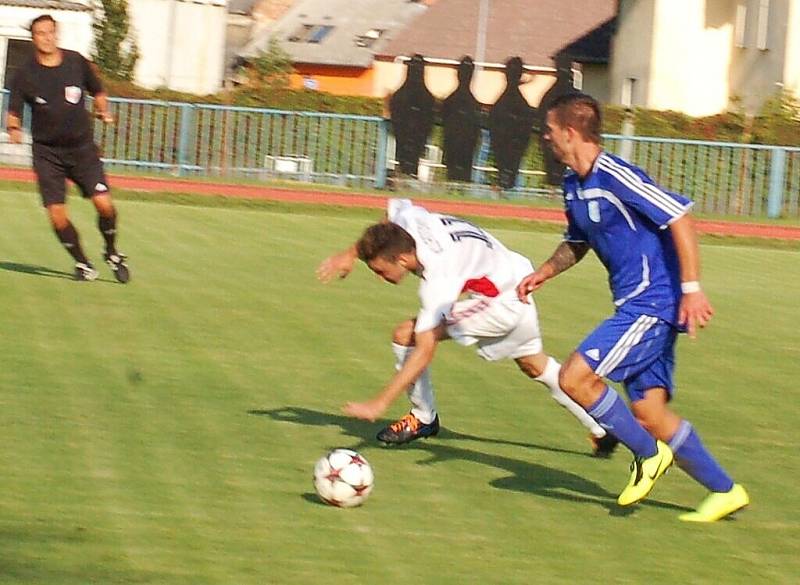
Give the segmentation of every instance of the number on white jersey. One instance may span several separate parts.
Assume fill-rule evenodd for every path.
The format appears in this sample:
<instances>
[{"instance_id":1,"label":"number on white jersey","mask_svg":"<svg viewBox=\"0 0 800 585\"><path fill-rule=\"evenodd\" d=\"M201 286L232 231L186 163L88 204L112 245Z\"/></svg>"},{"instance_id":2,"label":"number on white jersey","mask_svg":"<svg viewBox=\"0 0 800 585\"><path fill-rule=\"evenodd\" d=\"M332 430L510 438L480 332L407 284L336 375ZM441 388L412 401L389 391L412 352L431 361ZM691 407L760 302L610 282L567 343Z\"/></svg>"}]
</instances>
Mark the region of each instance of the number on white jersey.
<instances>
[{"instance_id":1,"label":"number on white jersey","mask_svg":"<svg viewBox=\"0 0 800 585\"><path fill-rule=\"evenodd\" d=\"M466 238L476 239L484 242L489 248L493 248L492 243L487 234L482 229L468 221L459 218L446 216L439 219L445 226L454 228L447 231L454 242L459 242Z\"/></svg>"}]
</instances>

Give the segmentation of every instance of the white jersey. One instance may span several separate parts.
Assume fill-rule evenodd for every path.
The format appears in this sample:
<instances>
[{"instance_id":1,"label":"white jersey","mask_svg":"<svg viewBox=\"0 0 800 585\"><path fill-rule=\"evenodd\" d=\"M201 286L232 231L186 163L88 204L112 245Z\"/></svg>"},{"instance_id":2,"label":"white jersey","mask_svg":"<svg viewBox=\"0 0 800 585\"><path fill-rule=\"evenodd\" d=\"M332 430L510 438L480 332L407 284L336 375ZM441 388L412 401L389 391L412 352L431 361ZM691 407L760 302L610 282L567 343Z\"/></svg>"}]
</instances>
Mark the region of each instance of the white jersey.
<instances>
[{"instance_id":1,"label":"white jersey","mask_svg":"<svg viewBox=\"0 0 800 585\"><path fill-rule=\"evenodd\" d=\"M419 291L421 306L416 322L415 332L427 331L436 327L450 316L454 304L464 293L490 298L516 296L516 287L523 277L534 271L528 259L506 247L489 233L465 220L430 212L406 199L390 199L388 206L388 219L401 227L411 235L416 244L416 253L422 269Z\"/></svg>"}]
</instances>

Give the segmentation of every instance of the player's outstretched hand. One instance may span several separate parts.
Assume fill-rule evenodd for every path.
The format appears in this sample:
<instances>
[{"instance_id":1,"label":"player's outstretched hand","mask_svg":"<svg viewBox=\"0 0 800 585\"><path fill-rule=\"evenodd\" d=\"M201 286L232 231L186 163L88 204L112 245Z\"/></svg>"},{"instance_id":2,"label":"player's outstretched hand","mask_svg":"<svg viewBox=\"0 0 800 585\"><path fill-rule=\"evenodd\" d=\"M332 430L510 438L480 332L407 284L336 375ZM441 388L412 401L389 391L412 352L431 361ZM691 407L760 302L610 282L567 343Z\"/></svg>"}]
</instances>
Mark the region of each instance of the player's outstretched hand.
<instances>
[{"instance_id":1,"label":"player's outstretched hand","mask_svg":"<svg viewBox=\"0 0 800 585\"><path fill-rule=\"evenodd\" d=\"M544 275L538 272L534 272L523 278L521 282L518 285L516 290L519 300L528 304L528 295L541 287L547 279Z\"/></svg>"},{"instance_id":2,"label":"player's outstretched hand","mask_svg":"<svg viewBox=\"0 0 800 585\"><path fill-rule=\"evenodd\" d=\"M352 250L349 249L336 254L322 261L316 271L317 278L323 283L327 283L337 277L343 279L352 271L356 257Z\"/></svg>"},{"instance_id":3,"label":"player's outstretched hand","mask_svg":"<svg viewBox=\"0 0 800 585\"><path fill-rule=\"evenodd\" d=\"M373 400L366 402L348 402L343 406L342 411L349 416L373 422L379 418L386 410L386 407L383 403Z\"/></svg>"},{"instance_id":4,"label":"player's outstretched hand","mask_svg":"<svg viewBox=\"0 0 800 585\"><path fill-rule=\"evenodd\" d=\"M105 124L113 125L115 121L113 115L109 112L95 112L95 116Z\"/></svg>"},{"instance_id":5,"label":"player's outstretched hand","mask_svg":"<svg viewBox=\"0 0 800 585\"><path fill-rule=\"evenodd\" d=\"M21 129L17 128L8 128L8 134L10 142L14 144L22 144L22 133Z\"/></svg>"},{"instance_id":6,"label":"player's outstretched hand","mask_svg":"<svg viewBox=\"0 0 800 585\"><path fill-rule=\"evenodd\" d=\"M705 327L715 312L704 292L701 290L696 292L683 294L680 304L679 311L679 324L686 326L688 334L690 338L696 338L697 327Z\"/></svg>"}]
</instances>

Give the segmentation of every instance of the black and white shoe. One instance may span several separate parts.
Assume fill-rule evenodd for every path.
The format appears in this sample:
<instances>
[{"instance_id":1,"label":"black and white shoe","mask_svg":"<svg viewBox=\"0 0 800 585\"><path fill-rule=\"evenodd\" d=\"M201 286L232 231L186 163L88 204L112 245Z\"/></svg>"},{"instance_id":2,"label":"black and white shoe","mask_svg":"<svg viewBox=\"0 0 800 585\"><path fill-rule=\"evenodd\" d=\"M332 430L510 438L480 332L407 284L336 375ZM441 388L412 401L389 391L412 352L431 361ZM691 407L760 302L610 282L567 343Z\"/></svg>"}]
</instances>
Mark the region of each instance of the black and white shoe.
<instances>
[{"instance_id":1,"label":"black and white shoe","mask_svg":"<svg viewBox=\"0 0 800 585\"><path fill-rule=\"evenodd\" d=\"M593 450L593 456L597 458L610 458L617 447L619 443L619 439L612 434L608 432L604 436L600 438L590 435L589 439L592 444Z\"/></svg>"},{"instance_id":2,"label":"black and white shoe","mask_svg":"<svg viewBox=\"0 0 800 585\"><path fill-rule=\"evenodd\" d=\"M400 419L381 430L377 435L377 439L383 443L391 445L395 445L404 444L420 438L427 438L432 436L436 436L439 432L440 426L438 413L431 423L423 423L412 413L408 413Z\"/></svg>"},{"instance_id":3,"label":"black and white shoe","mask_svg":"<svg viewBox=\"0 0 800 585\"><path fill-rule=\"evenodd\" d=\"M89 263L79 262L75 264L75 276L76 280L83 281L93 281L97 279L100 273Z\"/></svg>"},{"instance_id":4,"label":"black and white shoe","mask_svg":"<svg viewBox=\"0 0 800 585\"><path fill-rule=\"evenodd\" d=\"M116 280L121 283L127 283L130 279L130 271L125 261L127 256L118 252L113 254L104 253L104 259L111 269Z\"/></svg>"}]
</instances>

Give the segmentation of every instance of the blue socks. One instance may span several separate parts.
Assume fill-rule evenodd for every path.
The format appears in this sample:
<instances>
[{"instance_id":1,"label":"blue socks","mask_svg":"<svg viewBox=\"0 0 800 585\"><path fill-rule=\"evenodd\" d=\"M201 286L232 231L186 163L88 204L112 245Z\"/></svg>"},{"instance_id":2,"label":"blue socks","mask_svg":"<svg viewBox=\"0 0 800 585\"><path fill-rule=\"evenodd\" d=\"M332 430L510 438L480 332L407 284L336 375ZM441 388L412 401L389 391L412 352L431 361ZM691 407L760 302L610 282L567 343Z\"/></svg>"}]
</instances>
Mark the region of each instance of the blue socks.
<instances>
[{"instance_id":1,"label":"blue socks","mask_svg":"<svg viewBox=\"0 0 800 585\"><path fill-rule=\"evenodd\" d=\"M674 452L676 462L690 476L712 492L727 492L731 490L734 484L732 479L717 462L702 443L698 435L688 421L683 420L678 430L668 444Z\"/></svg>"},{"instance_id":2,"label":"blue socks","mask_svg":"<svg viewBox=\"0 0 800 585\"><path fill-rule=\"evenodd\" d=\"M678 430L669 442L677 463L690 476L712 492L729 492L735 483L705 447L690 423L683 419ZM657 453L656 441L637 421L625 403L614 390L607 386L598 401L586 410L602 427L613 434L638 457L651 457Z\"/></svg>"},{"instance_id":3,"label":"blue socks","mask_svg":"<svg viewBox=\"0 0 800 585\"><path fill-rule=\"evenodd\" d=\"M586 409L589 415L593 418L607 431L615 436L634 453L635 457L642 457L646 458L654 456L657 452L656 440L639 424L626 404L612 388L606 386L602 395L593 405Z\"/></svg>"}]
</instances>

